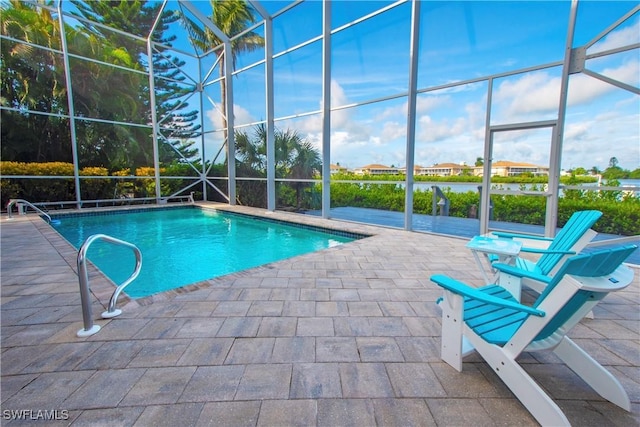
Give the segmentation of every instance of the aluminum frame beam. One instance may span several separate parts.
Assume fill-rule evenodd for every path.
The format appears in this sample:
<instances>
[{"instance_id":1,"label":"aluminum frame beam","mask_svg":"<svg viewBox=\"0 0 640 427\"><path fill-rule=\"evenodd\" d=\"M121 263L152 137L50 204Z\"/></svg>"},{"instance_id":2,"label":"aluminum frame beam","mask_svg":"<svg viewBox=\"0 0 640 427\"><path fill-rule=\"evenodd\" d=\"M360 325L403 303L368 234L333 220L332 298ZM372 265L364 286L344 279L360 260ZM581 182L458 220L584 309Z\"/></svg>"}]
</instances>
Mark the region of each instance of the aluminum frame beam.
<instances>
[{"instance_id":1,"label":"aluminum frame beam","mask_svg":"<svg viewBox=\"0 0 640 427\"><path fill-rule=\"evenodd\" d=\"M58 22L60 30L61 45L63 55L65 82L67 89L67 98L69 113L69 119L70 131L74 177L76 204L78 210L81 206L81 197L79 173L79 164L77 140L76 130L74 101L68 50L64 19L64 15L62 12L62 1L59 1L57 6L58 18Z\"/></svg>"},{"instance_id":2,"label":"aluminum frame beam","mask_svg":"<svg viewBox=\"0 0 640 427\"><path fill-rule=\"evenodd\" d=\"M416 122L417 96L418 65L420 26L420 1L413 1L411 5L411 30L408 93L407 118L406 151L405 201L404 230L412 230L413 226L414 180Z\"/></svg>"},{"instance_id":3,"label":"aluminum frame beam","mask_svg":"<svg viewBox=\"0 0 640 427\"><path fill-rule=\"evenodd\" d=\"M322 218L326 219L330 218L330 184L331 173L330 169L331 147L331 0L324 0L322 17L323 21L322 42Z\"/></svg>"},{"instance_id":4,"label":"aluminum frame beam","mask_svg":"<svg viewBox=\"0 0 640 427\"><path fill-rule=\"evenodd\" d=\"M568 27L565 46L565 53L562 74L558 109L557 124L554 130L550 158L550 166L548 184L548 190L551 194L547 201L547 206L545 220L545 235L549 237L555 236L558 216L559 190L562 152L568 92L569 80L572 58L572 51L578 8L578 0L572 0L571 4Z\"/></svg>"}]
</instances>

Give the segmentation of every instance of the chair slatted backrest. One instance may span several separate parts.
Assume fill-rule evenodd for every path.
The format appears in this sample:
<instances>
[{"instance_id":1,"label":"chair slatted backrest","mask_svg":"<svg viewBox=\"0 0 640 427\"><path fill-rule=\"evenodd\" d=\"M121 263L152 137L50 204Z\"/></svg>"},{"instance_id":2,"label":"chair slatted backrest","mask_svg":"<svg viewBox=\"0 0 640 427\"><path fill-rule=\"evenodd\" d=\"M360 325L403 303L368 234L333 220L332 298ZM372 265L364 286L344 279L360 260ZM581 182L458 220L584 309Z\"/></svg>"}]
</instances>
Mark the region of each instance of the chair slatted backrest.
<instances>
[{"instance_id":1,"label":"chair slatted backrest","mask_svg":"<svg viewBox=\"0 0 640 427\"><path fill-rule=\"evenodd\" d=\"M547 250L555 250L566 251L571 249L602 215L602 212L596 210L576 211L570 218L562 229L558 233ZM560 253L556 254L548 253L542 256L535 265L540 271L540 273L545 275L549 274L565 255Z\"/></svg>"},{"instance_id":2,"label":"chair slatted backrest","mask_svg":"<svg viewBox=\"0 0 640 427\"><path fill-rule=\"evenodd\" d=\"M601 250L596 252L574 256L567 260L535 302L533 307L538 307L549 295L566 274L585 277L602 277L613 273L622 263L629 256L637 249L637 245L627 245L618 248ZM555 315L540 332L536 338L538 340L546 338L567 322L572 315L589 300L593 301L602 299L608 293L604 287L602 292L579 290Z\"/></svg>"}]
</instances>

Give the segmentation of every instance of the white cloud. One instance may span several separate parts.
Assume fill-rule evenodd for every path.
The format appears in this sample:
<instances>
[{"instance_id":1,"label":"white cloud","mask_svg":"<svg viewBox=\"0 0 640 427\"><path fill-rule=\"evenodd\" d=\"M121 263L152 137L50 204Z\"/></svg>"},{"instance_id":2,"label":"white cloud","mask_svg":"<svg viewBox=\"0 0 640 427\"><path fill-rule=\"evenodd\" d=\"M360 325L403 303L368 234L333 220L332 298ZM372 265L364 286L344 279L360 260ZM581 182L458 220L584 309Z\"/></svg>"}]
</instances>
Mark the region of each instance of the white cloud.
<instances>
[{"instance_id":1,"label":"white cloud","mask_svg":"<svg viewBox=\"0 0 640 427\"><path fill-rule=\"evenodd\" d=\"M516 79L509 79L499 84L497 89L494 93L492 100L497 106L503 110L503 114L513 118L512 120L517 121L516 117L523 115L534 113L547 112L557 110L559 99L560 78L556 77L552 77L545 71L541 72L530 73ZM503 120L509 121L509 117ZM504 122L501 118L498 122Z\"/></svg>"},{"instance_id":2,"label":"white cloud","mask_svg":"<svg viewBox=\"0 0 640 427\"><path fill-rule=\"evenodd\" d=\"M491 122L498 123L511 123L555 118L559 103L561 80L560 76L551 76L547 70L528 74L521 77L508 79L499 85L493 96L495 114ZM620 89L615 86L584 74L577 74L570 77L567 103L569 107L591 103L603 95ZM637 81L640 70L640 63L635 60L626 62L614 68L606 68L598 73L623 82Z\"/></svg>"},{"instance_id":3,"label":"white cloud","mask_svg":"<svg viewBox=\"0 0 640 427\"><path fill-rule=\"evenodd\" d=\"M636 43L639 41L640 27L640 18L637 18L633 24L627 27L613 31L592 46L588 51L588 53L592 53L604 51Z\"/></svg>"},{"instance_id":4,"label":"white cloud","mask_svg":"<svg viewBox=\"0 0 640 427\"><path fill-rule=\"evenodd\" d=\"M443 108L451 104L451 96L418 96L416 104L416 112L418 115L427 113L438 109Z\"/></svg>"},{"instance_id":5,"label":"white cloud","mask_svg":"<svg viewBox=\"0 0 640 427\"><path fill-rule=\"evenodd\" d=\"M570 117L565 128L565 133L563 151L563 168L567 169L579 166L589 168L596 166L602 169L607 168L610 157L616 157L619 161L619 166L625 169L633 170L640 167L640 122L636 113L626 114L621 111L604 110L588 117Z\"/></svg>"},{"instance_id":6,"label":"white cloud","mask_svg":"<svg viewBox=\"0 0 640 427\"><path fill-rule=\"evenodd\" d=\"M602 63L612 62L607 58L600 58L592 60L586 64L586 68L605 76L637 87L640 81L640 62L636 53L623 56L621 59L622 64L617 67L611 67L611 66L600 69L597 67Z\"/></svg>"},{"instance_id":7,"label":"white cloud","mask_svg":"<svg viewBox=\"0 0 640 427\"><path fill-rule=\"evenodd\" d=\"M431 142L442 141L450 138L468 134L469 130L468 124L469 122L466 117L461 117L447 118L439 120L433 120L429 115L424 115L418 121L418 128L416 137L417 141L424 142Z\"/></svg>"},{"instance_id":8,"label":"white cloud","mask_svg":"<svg viewBox=\"0 0 640 427\"><path fill-rule=\"evenodd\" d=\"M205 111L205 116L209 119L210 123L216 129L218 129L222 127L223 120L222 119L222 115L221 111L216 108Z\"/></svg>"},{"instance_id":9,"label":"white cloud","mask_svg":"<svg viewBox=\"0 0 640 427\"><path fill-rule=\"evenodd\" d=\"M398 154L391 151L388 146L395 143L400 139L404 140L406 133L406 123L402 120L406 115L406 103L385 109L381 112L363 119L357 115L369 110L370 106L363 106L336 110L331 113L331 154L332 162L339 162L343 165L356 167L375 162L398 164ZM293 126L318 148L321 148L322 115L318 114L292 121L280 122L279 126ZM331 84L331 91L332 105L347 105L351 103L340 84L334 80ZM404 159L404 151L402 151L401 159Z\"/></svg>"},{"instance_id":10,"label":"white cloud","mask_svg":"<svg viewBox=\"0 0 640 427\"><path fill-rule=\"evenodd\" d=\"M252 123L256 121L256 120L251 114L248 110L238 105L234 105L234 123L237 127L237 125ZM205 111L207 112L205 114L210 121L210 123L214 129L221 129L224 124L221 111L216 108Z\"/></svg>"},{"instance_id":11,"label":"white cloud","mask_svg":"<svg viewBox=\"0 0 640 427\"><path fill-rule=\"evenodd\" d=\"M569 140L573 140L577 141L582 139L586 137L589 133L590 129L590 124L584 120L583 122L573 123L566 126L564 130L564 137L565 141Z\"/></svg>"},{"instance_id":12,"label":"white cloud","mask_svg":"<svg viewBox=\"0 0 640 427\"><path fill-rule=\"evenodd\" d=\"M395 121L385 121L382 127L382 130L380 135L382 139L387 141L394 140L402 138L406 139L407 127L406 123L402 123Z\"/></svg>"},{"instance_id":13,"label":"white cloud","mask_svg":"<svg viewBox=\"0 0 640 427\"><path fill-rule=\"evenodd\" d=\"M418 115L427 113L445 107L451 103L451 99L450 96L435 96L431 95L427 96L421 95L416 98L416 114ZM408 106L408 102L403 102L405 103L386 108L381 113L377 115L375 119L379 121L387 119L394 119L406 117Z\"/></svg>"},{"instance_id":14,"label":"white cloud","mask_svg":"<svg viewBox=\"0 0 640 427\"><path fill-rule=\"evenodd\" d=\"M543 115L549 113L555 114L558 108L561 82L561 78L558 74L552 75L547 71L531 72L519 78L508 78L499 85L492 97L502 116L498 121L504 123L521 121L529 115L536 114ZM640 73L640 64L636 53L618 56L610 56L590 60L585 64L586 68L608 77L637 86ZM583 74L575 74L570 77L569 84L569 96L567 101L569 106L579 105L588 103L609 92L619 89L610 84ZM633 25L611 32L600 42L593 46L589 53L611 49L632 44L638 42L640 31L640 19L636 19ZM614 66L610 65L600 69L601 64L611 64L614 59L620 61L621 57L623 62ZM528 117L527 121L544 119Z\"/></svg>"}]
</instances>

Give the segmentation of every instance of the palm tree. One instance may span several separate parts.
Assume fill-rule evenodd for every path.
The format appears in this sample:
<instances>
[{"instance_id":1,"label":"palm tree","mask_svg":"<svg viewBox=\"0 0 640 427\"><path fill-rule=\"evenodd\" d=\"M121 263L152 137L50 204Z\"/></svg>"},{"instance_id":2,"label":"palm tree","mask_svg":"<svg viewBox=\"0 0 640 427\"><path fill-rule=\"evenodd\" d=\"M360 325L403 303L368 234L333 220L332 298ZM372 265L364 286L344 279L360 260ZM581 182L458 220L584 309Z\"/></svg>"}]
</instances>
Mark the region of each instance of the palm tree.
<instances>
[{"instance_id":1,"label":"palm tree","mask_svg":"<svg viewBox=\"0 0 640 427\"><path fill-rule=\"evenodd\" d=\"M245 0L210 0L212 14L209 18L217 28L229 37L239 34L256 21L252 9ZM212 31L208 28L204 28L183 14L183 19L192 44L203 53L207 52L223 44L222 40ZM248 32L232 40L232 66L235 67L238 54L245 52L250 52L258 49L264 45L264 39L258 33ZM227 113L225 104L226 92L226 81L221 79L221 109L226 144L226 133ZM225 60L229 60L223 56L223 51L217 49L215 53L219 60L219 67L220 77L224 77Z\"/></svg>"},{"instance_id":2,"label":"palm tree","mask_svg":"<svg viewBox=\"0 0 640 427\"><path fill-rule=\"evenodd\" d=\"M321 170L322 164L320 153L311 143L301 137L296 131L287 129L285 132L275 128L274 134L275 146L276 178L288 178L301 180L313 178ZM255 126L252 136L244 132L236 132L236 153L239 171L245 176L254 177L266 177L266 148L267 134L265 124ZM294 182L292 183L281 183L281 188L294 188L296 195L295 208L301 209L303 202L303 190L312 184L304 182ZM262 201L264 197L264 186L262 186L259 198L255 193L251 196ZM281 195L281 204L293 203L284 201L285 197L284 191Z\"/></svg>"},{"instance_id":3,"label":"palm tree","mask_svg":"<svg viewBox=\"0 0 640 427\"><path fill-rule=\"evenodd\" d=\"M296 179L309 179L316 175L322 168L322 163L321 156L317 149L307 140L301 140L296 148L297 154L293 160L290 170L290 177ZM296 190L296 196L297 208L300 209L302 204L301 192L307 187L314 184L302 182L295 182L293 184Z\"/></svg>"},{"instance_id":4,"label":"palm tree","mask_svg":"<svg viewBox=\"0 0 640 427\"><path fill-rule=\"evenodd\" d=\"M266 127L263 125L258 125L254 130L253 138L243 131L239 131L235 133L236 141L236 158L238 171L245 176L266 176Z\"/></svg>"}]
</instances>

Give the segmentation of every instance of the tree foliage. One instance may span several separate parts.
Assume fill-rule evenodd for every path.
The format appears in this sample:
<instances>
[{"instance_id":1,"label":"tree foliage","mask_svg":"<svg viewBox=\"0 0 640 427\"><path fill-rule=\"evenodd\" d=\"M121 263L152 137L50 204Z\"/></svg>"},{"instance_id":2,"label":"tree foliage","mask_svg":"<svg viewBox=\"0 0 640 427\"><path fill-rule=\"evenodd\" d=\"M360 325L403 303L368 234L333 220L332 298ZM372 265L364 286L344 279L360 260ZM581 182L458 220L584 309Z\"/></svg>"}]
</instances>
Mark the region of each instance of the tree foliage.
<instances>
[{"instance_id":1,"label":"tree foliage","mask_svg":"<svg viewBox=\"0 0 640 427\"><path fill-rule=\"evenodd\" d=\"M252 25L255 21L254 11L248 2L244 0L209 0L212 12L209 18L214 25L228 37L233 37L231 44L232 51L231 64L235 69L237 57L240 53L254 51L265 45L263 37L252 31L247 31L239 37L234 37ZM227 134L227 114L225 101L227 90L227 81L224 73L225 69L225 61L224 50L220 48L224 42L211 29L183 14L182 18L192 44L203 56L212 51L217 58L220 80L221 101L218 107L221 112L225 143Z\"/></svg>"},{"instance_id":2,"label":"tree foliage","mask_svg":"<svg viewBox=\"0 0 640 427\"><path fill-rule=\"evenodd\" d=\"M274 129L275 155L275 173L276 179L281 178L296 180L304 180L313 178L320 173L322 165L321 156L318 150L309 142L301 137L296 131ZM267 133L265 125L257 125L250 134L242 131L236 132L236 165L238 176L255 177L266 177L267 173ZM279 183L277 203L281 206L292 207L298 209L310 203L312 183L295 181ZM263 185L251 194L244 194L240 196L243 203L262 206L266 196ZM252 203L250 199L256 199Z\"/></svg>"},{"instance_id":3,"label":"tree foliage","mask_svg":"<svg viewBox=\"0 0 640 427\"><path fill-rule=\"evenodd\" d=\"M161 3L140 1L74 1L79 16L90 22L84 25L64 25L64 35L69 51L75 55L69 58L71 88L67 88L62 50L62 36L57 16L52 12L53 2L42 5L14 0L0 5L3 17L1 31L7 38L0 44L2 104L2 146L2 159L18 161L72 161L71 132L67 97L72 94L79 167L102 166L112 170L154 164L150 125L152 110L149 98L149 66L145 44L136 39L91 23L108 24L113 28L135 34L149 34L159 11ZM160 150L160 161L167 162L191 158L196 154L188 140L199 128L193 124L198 111L182 112L186 105L179 105L177 99L185 94L186 88L176 83L180 62L157 51L151 60L158 76L156 84L157 112L173 128L163 140L167 142ZM179 17L165 12L153 34L154 40L169 46L172 40L163 38L164 30Z\"/></svg>"}]
</instances>

